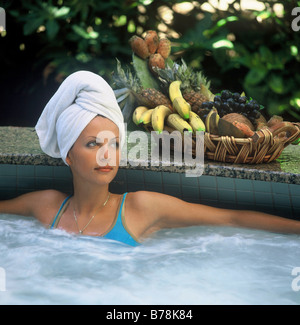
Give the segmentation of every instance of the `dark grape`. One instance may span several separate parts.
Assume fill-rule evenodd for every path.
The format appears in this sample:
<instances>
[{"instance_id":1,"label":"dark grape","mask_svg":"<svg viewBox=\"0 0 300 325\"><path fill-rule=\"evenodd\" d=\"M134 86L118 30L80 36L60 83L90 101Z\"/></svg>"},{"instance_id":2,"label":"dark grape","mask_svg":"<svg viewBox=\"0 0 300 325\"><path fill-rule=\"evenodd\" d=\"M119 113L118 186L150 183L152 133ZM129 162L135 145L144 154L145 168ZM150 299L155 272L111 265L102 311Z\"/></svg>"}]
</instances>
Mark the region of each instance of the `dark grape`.
<instances>
[{"instance_id":1,"label":"dark grape","mask_svg":"<svg viewBox=\"0 0 300 325\"><path fill-rule=\"evenodd\" d=\"M217 95L214 97L214 101L216 102L217 101L221 102L221 96Z\"/></svg>"},{"instance_id":2,"label":"dark grape","mask_svg":"<svg viewBox=\"0 0 300 325\"><path fill-rule=\"evenodd\" d=\"M241 112L245 112L245 105L246 104L242 103L240 104L239 105L239 109Z\"/></svg>"},{"instance_id":3,"label":"dark grape","mask_svg":"<svg viewBox=\"0 0 300 325\"><path fill-rule=\"evenodd\" d=\"M253 115L255 119L258 119L260 117L261 113L257 110L253 110Z\"/></svg>"},{"instance_id":4,"label":"dark grape","mask_svg":"<svg viewBox=\"0 0 300 325\"><path fill-rule=\"evenodd\" d=\"M238 111L239 109L239 105L241 105L237 102L234 102L234 103L233 107L235 111Z\"/></svg>"},{"instance_id":5,"label":"dark grape","mask_svg":"<svg viewBox=\"0 0 300 325\"><path fill-rule=\"evenodd\" d=\"M221 98L224 100L228 99L232 97L232 93L231 92L227 90L223 90L221 93Z\"/></svg>"},{"instance_id":6,"label":"dark grape","mask_svg":"<svg viewBox=\"0 0 300 325\"><path fill-rule=\"evenodd\" d=\"M246 111L250 111L249 112L253 110L254 109L254 105L251 103L249 102L245 104L245 107Z\"/></svg>"},{"instance_id":7,"label":"dark grape","mask_svg":"<svg viewBox=\"0 0 300 325\"><path fill-rule=\"evenodd\" d=\"M215 103L211 101L209 102L208 103L208 108L211 109L213 108L214 104Z\"/></svg>"},{"instance_id":8,"label":"dark grape","mask_svg":"<svg viewBox=\"0 0 300 325\"><path fill-rule=\"evenodd\" d=\"M221 105L221 102L219 101L215 101L214 104L214 106L217 110L220 109Z\"/></svg>"},{"instance_id":9,"label":"dark grape","mask_svg":"<svg viewBox=\"0 0 300 325\"><path fill-rule=\"evenodd\" d=\"M240 94L236 92L237 93L233 93L232 98L236 101L238 101L239 97L240 99Z\"/></svg>"},{"instance_id":10,"label":"dark grape","mask_svg":"<svg viewBox=\"0 0 300 325\"><path fill-rule=\"evenodd\" d=\"M208 108L209 106L209 102L202 102L202 108Z\"/></svg>"},{"instance_id":11,"label":"dark grape","mask_svg":"<svg viewBox=\"0 0 300 325\"><path fill-rule=\"evenodd\" d=\"M244 104L248 101L247 100L246 96L241 96L238 101L240 102L238 103L242 103Z\"/></svg>"},{"instance_id":12,"label":"dark grape","mask_svg":"<svg viewBox=\"0 0 300 325\"><path fill-rule=\"evenodd\" d=\"M207 107L205 108L209 110L212 106L211 105L217 109L220 116L221 117L227 114L233 113L235 112L241 114L250 120L252 124L256 124L256 120L261 116L260 110L261 112L261 107L256 101L252 99L248 99L246 96L242 96L241 94L237 92L233 93L228 90L223 90L220 95L216 95L213 102L209 102L203 103L202 107Z\"/></svg>"},{"instance_id":13,"label":"dark grape","mask_svg":"<svg viewBox=\"0 0 300 325\"><path fill-rule=\"evenodd\" d=\"M227 102L230 107L234 107L233 106L235 102L233 98L229 98L227 101Z\"/></svg>"},{"instance_id":14,"label":"dark grape","mask_svg":"<svg viewBox=\"0 0 300 325\"><path fill-rule=\"evenodd\" d=\"M226 112L229 108L229 106L227 102L223 102L221 105L221 109L222 107Z\"/></svg>"}]
</instances>

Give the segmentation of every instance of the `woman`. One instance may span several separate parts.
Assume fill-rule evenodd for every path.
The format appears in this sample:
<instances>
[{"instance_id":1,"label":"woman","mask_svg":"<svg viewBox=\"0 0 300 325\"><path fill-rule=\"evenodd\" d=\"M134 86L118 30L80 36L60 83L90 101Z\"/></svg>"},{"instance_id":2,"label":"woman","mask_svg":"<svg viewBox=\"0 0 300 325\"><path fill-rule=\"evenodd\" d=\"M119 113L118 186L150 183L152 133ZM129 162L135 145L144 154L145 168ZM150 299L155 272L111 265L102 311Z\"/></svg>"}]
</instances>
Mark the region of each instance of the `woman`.
<instances>
[{"instance_id":1,"label":"woman","mask_svg":"<svg viewBox=\"0 0 300 325\"><path fill-rule=\"evenodd\" d=\"M198 225L232 226L253 228L277 232L294 233L300 233L300 222L258 212L229 210L210 207L199 204L189 203L168 195L144 191L139 191L121 195L109 193L109 185L116 175L120 158L120 151L125 139L125 134L122 114L110 86L98 75L84 71L80 71L69 76L62 84L46 106L36 126L42 150L53 157L61 157L71 169L73 175L74 193L69 197L65 194L55 190L47 190L34 192L23 195L14 199L0 202L0 213L33 216L46 226L52 228L61 228L68 232L94 236L100 236L112 239L134 246L139 244L143 239L152 233L164 228L183 227Z\"/></svg>"}]
</instances>

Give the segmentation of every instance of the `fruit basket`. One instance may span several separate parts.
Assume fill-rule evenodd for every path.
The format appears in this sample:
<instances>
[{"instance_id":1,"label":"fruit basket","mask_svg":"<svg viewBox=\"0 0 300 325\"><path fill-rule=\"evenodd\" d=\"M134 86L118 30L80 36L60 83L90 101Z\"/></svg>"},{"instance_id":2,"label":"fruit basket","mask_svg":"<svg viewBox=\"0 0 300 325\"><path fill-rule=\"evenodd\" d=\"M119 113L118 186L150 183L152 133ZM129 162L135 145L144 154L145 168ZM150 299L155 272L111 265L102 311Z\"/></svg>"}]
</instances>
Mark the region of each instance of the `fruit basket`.
<instances>
[{"instance_id":1,"label":"fruit basket","mask_svg":"<svg viewBox=\"0 0 300 325\"><path fill-rule=\"evenodd\" d=\"M273 116L267 121L264 115L264 108L252 98L247 98L244 93L231 92L225 89L218 94L213 94L210 89L210 83L201 71L195 71L182 60L176 63L170 59L171 44L168 39L159 37L156 31L147 31L144 37L134 36L128 41L133 51L132 61L133 71L129 68L125 71L117 60L117 72L114 76L114 90L126 122L132 121L139 127L149 132L154 131L160 134L164 131L169 134L176 130L182 134L189 131L194 139L192 153L196 154L196 135L198 130L204 132L204 155L207 159L228 163L251 164L268 163L279 158L284 148L290 144L298 144L300 137L300 123L285 121L280 116ZM183 139L182 149L185 145Z\"/></svg>"}]
</instances>

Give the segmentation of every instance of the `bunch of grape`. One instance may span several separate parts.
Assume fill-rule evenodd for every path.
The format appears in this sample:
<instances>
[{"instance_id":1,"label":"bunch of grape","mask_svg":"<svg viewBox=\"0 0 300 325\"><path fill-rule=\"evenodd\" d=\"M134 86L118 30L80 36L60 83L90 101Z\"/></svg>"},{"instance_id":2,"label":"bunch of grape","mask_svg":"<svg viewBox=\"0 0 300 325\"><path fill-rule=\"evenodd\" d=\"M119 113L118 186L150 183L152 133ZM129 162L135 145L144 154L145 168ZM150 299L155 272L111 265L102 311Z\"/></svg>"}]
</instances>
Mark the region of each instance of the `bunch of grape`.
<instances>
[{"instance_id":1,"label":"bunch of grape","mask_svg":"<svg viewBox=\"0 0 300 325\"><path fill-rule=\"evenodd\" d=\"M261 115L260 110L260 105L254 100L250 100L245 96L240 95L242 94L237 93L233 93L227 90L223 90L220 95L216 95L214 98L214 101L204 102L202 103L202 107L198 113L201 117L205 119L210 110L214 107L216 108L220 117L222 117L227 114L234 113L238 113L243 115L249 119L251 123L255 125L256 121Z\"/></svg>"}]
</instances>

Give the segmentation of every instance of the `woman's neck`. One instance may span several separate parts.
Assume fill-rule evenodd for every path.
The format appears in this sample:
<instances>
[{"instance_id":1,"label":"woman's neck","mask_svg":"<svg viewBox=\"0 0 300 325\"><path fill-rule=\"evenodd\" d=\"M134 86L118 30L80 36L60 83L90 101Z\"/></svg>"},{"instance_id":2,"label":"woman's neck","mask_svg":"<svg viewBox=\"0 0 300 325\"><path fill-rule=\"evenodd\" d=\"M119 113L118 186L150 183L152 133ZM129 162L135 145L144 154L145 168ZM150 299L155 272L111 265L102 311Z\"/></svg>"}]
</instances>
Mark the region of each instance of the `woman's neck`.
<instances>
[{"instance_id":1,"label":"woman's neck","mask_svg":"<svg viewBox=\"0 0 300 325\"><path fill-rule=\"evenodd\" d=\"M95 186L82 185L82 183L79 185L74 182L74 186L73 205L78 215L87 217L92 215L96 213L103 205L106 201L108 197L109 193L109 189L108 184Z\"/></svg>"}]
</instances>

